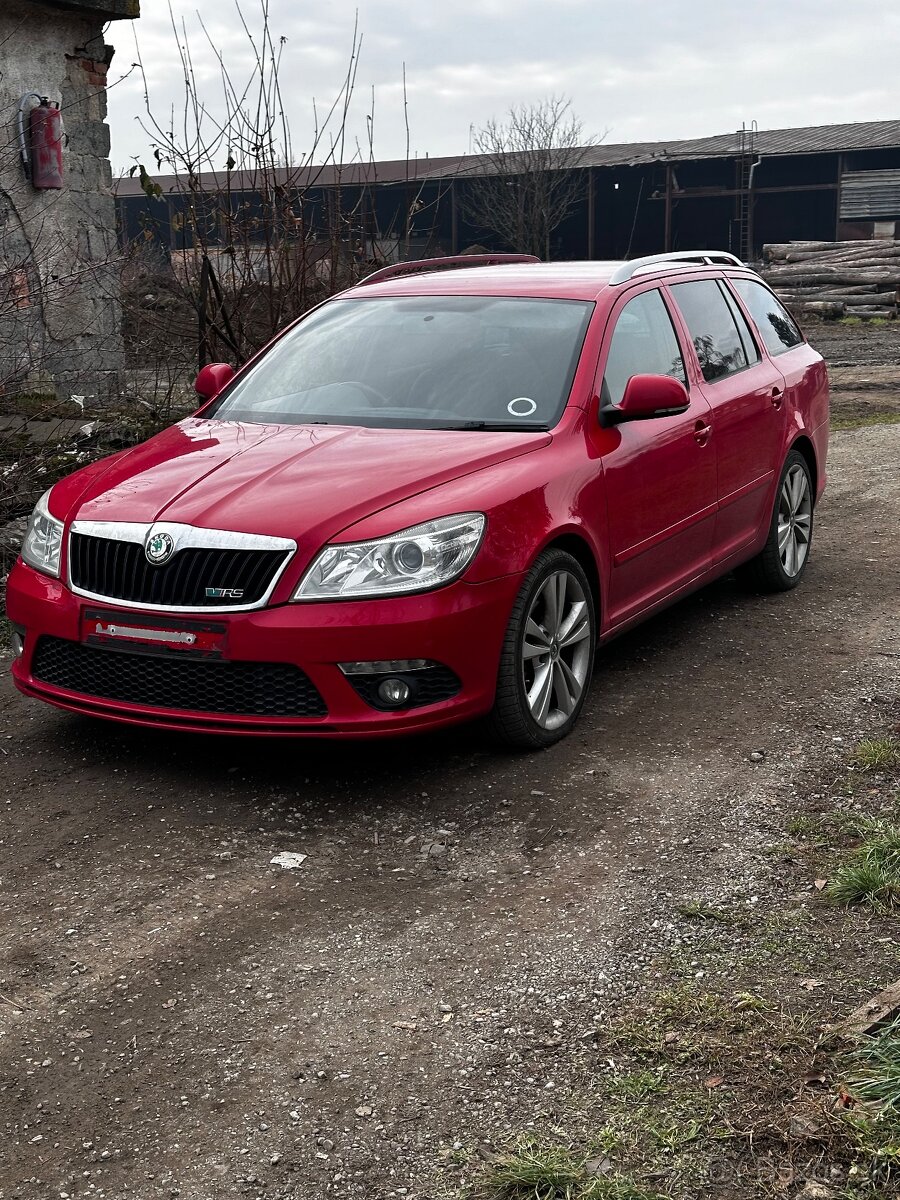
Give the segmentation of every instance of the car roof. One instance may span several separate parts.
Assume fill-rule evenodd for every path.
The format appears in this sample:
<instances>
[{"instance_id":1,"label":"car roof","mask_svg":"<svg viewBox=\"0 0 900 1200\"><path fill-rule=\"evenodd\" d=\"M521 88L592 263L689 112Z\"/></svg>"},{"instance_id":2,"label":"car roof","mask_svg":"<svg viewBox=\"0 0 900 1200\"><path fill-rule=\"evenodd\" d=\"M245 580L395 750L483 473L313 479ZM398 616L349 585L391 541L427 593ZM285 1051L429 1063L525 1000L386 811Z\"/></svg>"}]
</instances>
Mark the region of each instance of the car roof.
<instances>
[{"instance_id":1,"label":"car roof","mask_svg":"<svg viewBox=\"0 0 900 1200\"><path fill-rule=\"evenodd\" d=\"M346 297L360 298L369 297L451 295L485 295L586 300L595 300L610 287L618 293L620 284L638 283L675 274L700 272L754 274L750 269L736 264L668 261L659 256L659 261L640 266L629 279L613 278L628 273L625 269L644 260L622 261L522 262L443 269L436 263L434 269L407 274L399 273L391 277L369 283L364 281L342 294Z\"/></svg>"},{"instance_id":2,"label":"car roof","mask_svg":"<svg viewBox=\"0 0 900 1200\"><path fill-rule=\"evenodd\" d=\"M402 275L352 289L350 294L372 296L407 295L444 295L483 294L546 297L593 300L608 284L609 278L620 264L616 262L534 262L433 270L426 273Z\"/></svg>"}]
</instances>

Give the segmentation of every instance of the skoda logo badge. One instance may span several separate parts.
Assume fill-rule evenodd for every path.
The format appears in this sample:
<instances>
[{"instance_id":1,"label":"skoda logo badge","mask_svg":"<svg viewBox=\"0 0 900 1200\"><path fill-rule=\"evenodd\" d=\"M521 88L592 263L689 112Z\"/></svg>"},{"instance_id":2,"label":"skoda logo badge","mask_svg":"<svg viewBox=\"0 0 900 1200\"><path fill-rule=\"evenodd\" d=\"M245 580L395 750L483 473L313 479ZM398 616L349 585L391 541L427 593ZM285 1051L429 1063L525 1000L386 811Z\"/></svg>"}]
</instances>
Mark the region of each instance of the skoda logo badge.
<instances>
[{"instance_id":1,"label":"skoda logo badge","mask_svg":"<svg viewBox=\"0 0 900 1200\"><path fill-rule=\"evenodd\" d=\"M167 561L174 552L174 541L170 534L163 531L158 531L151 534L147 539L144 546L145 556L150 564L159 565Z\"/></svg>"}]
</instances>

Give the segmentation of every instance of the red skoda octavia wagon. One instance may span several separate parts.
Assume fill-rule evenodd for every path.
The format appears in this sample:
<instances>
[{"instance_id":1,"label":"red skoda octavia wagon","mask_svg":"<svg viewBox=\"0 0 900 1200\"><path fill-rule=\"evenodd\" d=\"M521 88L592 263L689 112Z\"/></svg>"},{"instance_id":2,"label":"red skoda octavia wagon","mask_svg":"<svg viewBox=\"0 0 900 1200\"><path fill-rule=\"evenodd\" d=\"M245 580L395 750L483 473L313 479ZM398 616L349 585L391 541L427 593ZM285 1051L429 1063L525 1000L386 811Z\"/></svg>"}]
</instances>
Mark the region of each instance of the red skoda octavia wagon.
<instances>
[{"instance_id":1,"label":"red skoda octavia wagon","mask_svg":"<svg viewBox=\"0 0 900 1200\"><path fill-rule=\"evenodd\" d=\"M522 256L479 256L392 265L305 315L237 373L221 363L202 370L196 385L205 402L196 414L138 446L92 464L56 484L37 504L8 584L8 614L14 628L13 676L20 691L72 711L163 728L251 734L361 736L407 733L488 715L500 740L520 748L544 747L571 731L585 700L597 646L717 576L735 569L758 588L785 592L798 584L809 559L815 503L825 484L829 394L824 363L762 280L731 255L701 251L614 263L544 263Z\"/></svg>"}]
</instances>

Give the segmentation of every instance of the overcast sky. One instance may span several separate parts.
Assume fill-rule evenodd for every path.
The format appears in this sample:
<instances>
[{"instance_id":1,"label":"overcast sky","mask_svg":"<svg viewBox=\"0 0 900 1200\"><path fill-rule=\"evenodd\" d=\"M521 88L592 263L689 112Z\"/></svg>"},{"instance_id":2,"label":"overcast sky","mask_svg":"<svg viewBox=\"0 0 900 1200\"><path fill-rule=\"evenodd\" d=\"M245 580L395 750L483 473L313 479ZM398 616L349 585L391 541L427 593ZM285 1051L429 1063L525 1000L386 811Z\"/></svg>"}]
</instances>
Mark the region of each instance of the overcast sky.
<instances>
[{"instance_id":1,"label":"overcast sky","mask_svg":"<svg viewBox=\"0 0 900 1200\"><path fill-rule=\"evenodd\" d=\"M337 93L347 64L356 9L363 41L351 124L353 135L365 141L366 115L375 88L375 153L378 158L404 157L406 140L403 116L402 70L406 65L411 155L464 154L470 147L470 128L516 104L535 102L553 93L569 95L588 135L604 135L607 142L675 139L727 132L755 120L761 128L900 118L900 8L878 0L687 0L616 0L318 0L270 0L272 33L285 39L282 84L297 150L309 146L312 99L327 107ZM110 78L111 84L134 63L136 36L156 114L183 110L183 89L167 0L142 0L142 19L111 23L107 36L117 50ZM252 52L232 0L171 0L177 22L184 20L204 100L215 112L221 93L215 59L200 26L201 18L236 80L249 77ZM136 158L150 160L149 141L138 124L144 108L142 83L136 71L109 93L115 171L128 168ZM258 30L260 0L240 0L249 25Z\"/></svg>"}]
</instances>

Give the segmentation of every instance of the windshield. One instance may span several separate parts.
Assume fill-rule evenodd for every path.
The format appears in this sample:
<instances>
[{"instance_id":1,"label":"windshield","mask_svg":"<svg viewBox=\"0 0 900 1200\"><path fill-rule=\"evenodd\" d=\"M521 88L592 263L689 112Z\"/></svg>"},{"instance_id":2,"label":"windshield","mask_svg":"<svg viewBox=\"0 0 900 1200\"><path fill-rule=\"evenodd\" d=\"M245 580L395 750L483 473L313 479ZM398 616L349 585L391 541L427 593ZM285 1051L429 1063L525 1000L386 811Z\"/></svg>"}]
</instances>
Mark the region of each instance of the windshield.
<instances>
[{"instance_id":1,"label":"windshield","mask_svg":"<svg viewBox=\"0 0 900 1200\"><path fill-rule=\"evenodd\" d=\"M317 423L392 428L537 430L549 428L559 420L570 390L593 304L581 301L475 296L431 296L336 300L316 311L273 345L248 374L226 389L206 415L226 420L302 424Z\"/></svg>"}]
</instances>

